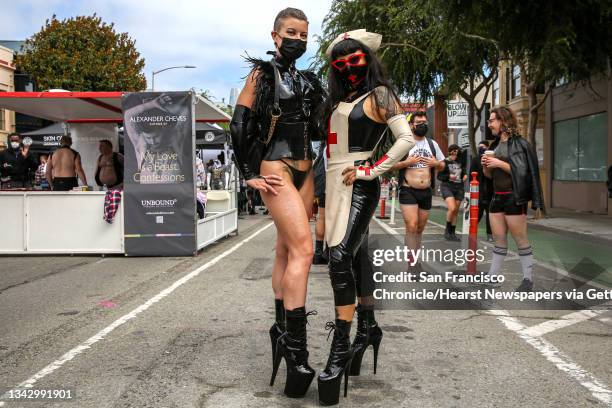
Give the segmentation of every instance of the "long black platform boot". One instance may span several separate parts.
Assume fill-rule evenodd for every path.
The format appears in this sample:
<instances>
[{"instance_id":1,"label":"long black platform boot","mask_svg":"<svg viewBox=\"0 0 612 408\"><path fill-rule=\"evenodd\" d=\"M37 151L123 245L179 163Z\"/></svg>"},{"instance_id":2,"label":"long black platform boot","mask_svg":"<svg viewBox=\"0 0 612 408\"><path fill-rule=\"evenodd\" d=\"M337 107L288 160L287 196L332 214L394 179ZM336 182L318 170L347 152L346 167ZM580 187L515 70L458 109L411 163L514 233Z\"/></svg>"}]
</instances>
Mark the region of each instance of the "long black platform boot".
<instances>
[{"instance_id":1,"label":"long black platform boot","mask_svg":"<svg viewBox=\"0 0 612 408\"><path fill-rule=\"evenodd\" d=\"M354 356L351 365L350 376L359 376L363 356L367 348L372 345L374 353L374 373L376 375L378 352L383 335L382 331L375 320L373 306L366 306L358 305L356 310L357 312L357 326L356 335L352 345Z\"/></svg>"},{"instance_id":2,"label":"long black platform boot","mask_svg":"<svg viewBox=\"0 0 612 408\"><path fill-rule=\"evenodd\" d=\"M325 368L318 378L318 383L319 403L322 405L336 405L339 401L339 396L342 379L344 376L344 395L346 398L348 391L348 376L353 355L350 340L350 334L351 322L339 319L334 322L328 322L326 326L327 330L334 330L334 334L327 363Z\"/></svg>"},{"instance_id":3,"label":"long black platform boot","mask_svg":"<svg viewBox=\"0 0 612 408\"><path fill-rule=\"evenodd\" d=\"M271 327L269 331L270 338L271 342L272 352L272 359L274 364L274 357L276 353L276 347L279 337L284 333L286 328L285 321L285 311L282 299L275 299L275 323Z\"/></svg>"},{"instance_id":4,"label":"long black platform boot","mask_svg":"<svg viewBox=\"0 0 612 408\"><path fill-rule=\"evenodd\" d=\"M316 240L315 243L315 250L313 256L313 265L327 265L328 263L328 258L325 253L324 250L324 242L321 240Z\"/></svg>"},{"instance_id":5,"label":"long black platform boot","mask_svg":"<svg viewBox=\"0 0 612 408\"><path fill-rule=\"evenodd\" d=\"M306 313L304 306L293 310L286 310L286 331L283 335L279 337L276 347L273 365L273 370L270 385L273 386L281 360L285 359L287 370L287 374L284 392L286 396L293 398L299 398L305 395L314 377L315 371L308 365L307 337L306 328L307 320L307 316L316 314L316 310Z\"/></svg>"}]
</instances>

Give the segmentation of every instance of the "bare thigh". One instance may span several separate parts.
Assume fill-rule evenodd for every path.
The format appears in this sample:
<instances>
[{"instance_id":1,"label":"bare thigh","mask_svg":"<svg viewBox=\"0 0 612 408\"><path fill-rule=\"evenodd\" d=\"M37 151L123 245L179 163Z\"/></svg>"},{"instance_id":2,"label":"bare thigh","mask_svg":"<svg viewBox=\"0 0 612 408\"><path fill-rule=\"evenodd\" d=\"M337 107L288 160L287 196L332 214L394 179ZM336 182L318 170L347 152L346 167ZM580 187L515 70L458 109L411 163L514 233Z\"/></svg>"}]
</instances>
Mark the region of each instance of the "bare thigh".
<instances>
[{"instance_id":1,"label":"bare thigh","mask_svg":"<svg viewBox=\"0 0 612 408\"><path fill-rule=\"evenodd\" d=\"M274 195L268 192L261 192L261 195L274 221L277 228L278 234L282 236L283 242L290 248L299 248L304 247L306 243L312 248L312 240L310 232L309 220L302 195L298 191L293 184L291 175L285 164L279 161L262 161L260 173L264 176L274 174L281 176L285 185L276 187L278 194Z\"/></svg>"},{"instance_id":2,"label":"bare thigh","mask_svg":"<svg viewBox=\"0 0 612 408\"><path fill-rule=\"evenodd\" d=\"M313 210L314 196L314 175L312 169L301 187L299 193L303 201L304 207L306 211L308 220L312 217Z\"/></svg>"},{"instance_id":3,"label":"bare thigh","mask_svg":"<svg viewBox=\"0 0 612 408\"><path fill-rule=\"evenodd\" d=\"M489 213L489 219L493 236L495 241L495 244L500 247L507 247L507 232L506 217L504 213Z\"/></svg>"},{"instance_id":4,"label":"bare thigh","mask_svg":"<svg viewBox=\"0 0 612 408\"><path fill-rule=\"evenodd\" d=\"M529 243L527 235L527 228L526 215L505 215L505 220L509 231L517 245L518 248L524 248L529 246Z\"/></svg>"},{"instance_id":5,"label":"bare thigh","mask_svg":"<svg viewBox=\"0 0 612 408\"><path fill-rule=\"evenodd\" d=\"M456 202L454 198L453 197L449 197L445 199L448 211L454 211L456 207Z\"/></svg>"},{"instance_id":6,"label":"bare thigh","mask_svg":"<svg viewBox=\"0 0 612 408\"><path fill-rule=\"evenodd\" d=\"M418 232L421 233L423 232L426 226L428 219L429 215L429 211L420 209L418 211Z\"/></svg>"},{"instance_id":7,"label":"bare thigh","mask_svg":"<svg viewBox=\"0 0 612 408\"><path fill-rule=\"evenodd\" d=\"M417 229L419 224L419 210L418 205L402 205L400 206L402 213L403 218L407 228L407 233L410 226L411 229ZM412 231L415 232L417 231Z\"/></svg>"}]
</instances>

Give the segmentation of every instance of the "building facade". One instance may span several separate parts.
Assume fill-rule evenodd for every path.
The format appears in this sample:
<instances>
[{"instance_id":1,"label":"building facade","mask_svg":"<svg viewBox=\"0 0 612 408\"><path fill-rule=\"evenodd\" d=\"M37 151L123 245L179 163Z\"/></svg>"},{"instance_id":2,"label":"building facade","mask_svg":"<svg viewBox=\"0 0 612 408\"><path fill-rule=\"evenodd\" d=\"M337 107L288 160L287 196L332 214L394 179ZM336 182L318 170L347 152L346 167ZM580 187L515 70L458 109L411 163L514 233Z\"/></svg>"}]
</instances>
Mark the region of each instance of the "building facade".
<instances>
[{"instance_id":1,"label":"building facade","mask_svg":"<svg viewBox=\"0 0 612 408\"><path fill-rule=\"evenodd\" d=\"M612 80L609 73L592 77L590 83L571 83L555 87L545 104L544 158L546 168L550 169L543 181L547 185L546 200L550 207L612 216L612 203L606 183L612 160Z\"/></svg>"},{"instance_id":2,"label":"building facade","mask_svg":"<svg viewBox=\"0 0 612 408\"><path fill-rule=\"evenodd\" d=\"M607 186L608 176L612 162L612 77L609 73L593 76L589 82L562 84L555 86L539 110L535 139L546 208L592 213L612 216L612 203ZM528 134L529 102L519 68L504 61L499 67L499 74L487 98L488 106L507 105L516 112L520 132L525 138ZM477 134L476 140L480 139L482 135ZM540 93L538 101L545 95ZM482 121L481 128L486 124Z\"/></svg>"},{"instance_id":3,"label":"building facade","mask_svg":"<svg viewBox=\"0 0 612 408\"><path fill-rule=\"evenodd\" d=\"M15 86L14 84L15 78L14 74L15 70L15 66L13 62L13 51L7 47L0 46L0 92L15 92ZM0 148L7 147L7 135L15 131L15 113L11 111L0 108Z\"/></svg>"}]
</instances>

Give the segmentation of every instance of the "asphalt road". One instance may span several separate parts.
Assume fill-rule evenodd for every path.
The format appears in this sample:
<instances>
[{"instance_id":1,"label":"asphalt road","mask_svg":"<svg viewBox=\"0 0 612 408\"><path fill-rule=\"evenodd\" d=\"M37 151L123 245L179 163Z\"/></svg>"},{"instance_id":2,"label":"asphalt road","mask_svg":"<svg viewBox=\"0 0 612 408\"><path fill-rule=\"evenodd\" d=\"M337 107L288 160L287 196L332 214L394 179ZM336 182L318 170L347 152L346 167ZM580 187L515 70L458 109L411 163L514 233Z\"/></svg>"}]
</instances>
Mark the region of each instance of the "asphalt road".
<instances>
[{"instance_id":1,"label":"asphalt road","mask_svg":"<svg viewBox=\"0 0 612 408\"><path fill-rule=\"evenodd\" d=\"M273 300L270 287L270 272L273 258L275 230L268 217L256 216L240 221L240 234L213 245L194 258L54 257L0 257L0 388L7 389L26 382L40 389L72 389L75 401L13 403L3 398L4 406L49 407L288 407L317 406L316 381L304 399L294 400L283 397L284 365L274 387L268 386L271 364L268 330L273 318ZM421 310L418 301L405 306L413 310L383 310L376 314L384 333L377 375L372 374L372 349L366 352L361 376L350 378L348 398L341 398L340 406L354 407L587 407L612 406L612 311L512 310L505 306L492 310ZM332 297L326 266L313 266L309 282L308 309L318 309L318 315L309 317L310 364L318 371L324 367L329 347L325 323L333 318ZM403 229L372 220L370 233L402 241ZM510 258L505 270L511 287L520 281ZM543 269L535 285L544 285L559 275ZM433 224L426 229L428 240L441 232Z\"/></svg>"}]
</instances>

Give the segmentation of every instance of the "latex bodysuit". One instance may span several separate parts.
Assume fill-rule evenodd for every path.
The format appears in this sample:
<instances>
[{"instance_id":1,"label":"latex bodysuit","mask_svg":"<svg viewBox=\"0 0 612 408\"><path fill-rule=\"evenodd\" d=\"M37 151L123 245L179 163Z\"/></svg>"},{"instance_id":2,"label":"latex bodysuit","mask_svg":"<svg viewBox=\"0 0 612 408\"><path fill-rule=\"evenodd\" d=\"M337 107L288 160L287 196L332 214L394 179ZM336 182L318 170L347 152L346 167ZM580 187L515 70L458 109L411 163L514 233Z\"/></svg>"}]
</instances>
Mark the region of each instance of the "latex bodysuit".
<instances>
[{"instance_id":1,"label":"latex bodysuit","mask_svg":"<svg viewBox=\"0 0 612 408\"><path fill-rule=\"evenodd\" d=\"M329 163L326 178L326 240L330 248L330 277L334 294L335 306L354 305L356 295L362 298L371 296L373 288L372 277L372 269L367 258L367 237L369 223L376 209L380 193L378 176L387 171L408 152L414 143L406 118L402 113L395 114L394 101L389 102L387 124L381 124L369 118L364 111L364 102L373 91L366 91L351 103L341 102L332 113L328 135L328 150ZM388 126L396 139L393 145L380 160L371 166L364 166L364 161L370 158L377 143ZM357 179L351 187L343 184L342 169L354 165L358 166ZM379 87L376 91L388 98L386 90Z\"/></svg>"},{"instance_id":2,"label":"latex bodysuit","mask_svg":"<svg viewBox=\"0 0 612 408\"><path fill-rule=\"evenodd\" d=\"M233 145L240 171L247 180L257 176L258 169L252 169L248 162L248 147L245 142L247 132L255 132L261 140L266 138L270 127L271 112L274 102L274 94L275 84L273 63L277 67L280 75L279 88L279 102L281 114L276 124L273 135L264 152L262 159L268 161L281 160L287 165L293 177L294 184L298 190L305 180L309 172L299 170L289 164L285 159L296 160L313 160L311 140L322 140L324 134L321 123L321 109L323 105L324 93L319 80L313 72L297 70L293 63L287 63L281 58L277 57L271 61L252 59L248 60L259 73L257 78L255 101L251 109L241 105L237 105L231 124L231 130Z\"/></svg>"}]
</instances>

